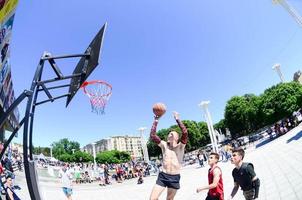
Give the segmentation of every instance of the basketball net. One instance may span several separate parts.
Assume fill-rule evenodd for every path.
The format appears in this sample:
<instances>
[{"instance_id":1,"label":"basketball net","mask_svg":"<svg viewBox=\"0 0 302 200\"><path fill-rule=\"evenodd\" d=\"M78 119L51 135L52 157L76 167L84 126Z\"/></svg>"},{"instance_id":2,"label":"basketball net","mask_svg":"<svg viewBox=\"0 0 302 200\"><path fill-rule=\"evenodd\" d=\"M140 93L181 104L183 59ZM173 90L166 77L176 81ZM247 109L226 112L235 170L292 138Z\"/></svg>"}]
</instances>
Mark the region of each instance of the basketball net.
<instances>
[{"instance_id":1,"label":"basketball net","mask_svg":"<svg viewBox=\"0 0 302 200\"><path fill-rule=\"evenodd\" d=\"M108 101L111 96L112 92L112 86L104 81L96 80L94 81L86 81L82 84L81 88L83 88L84 93L87 95L90 101L92 112L96 113L97 115L101 115L105 114L105 105L106 107Z\"/></svg>"}]
</instances>

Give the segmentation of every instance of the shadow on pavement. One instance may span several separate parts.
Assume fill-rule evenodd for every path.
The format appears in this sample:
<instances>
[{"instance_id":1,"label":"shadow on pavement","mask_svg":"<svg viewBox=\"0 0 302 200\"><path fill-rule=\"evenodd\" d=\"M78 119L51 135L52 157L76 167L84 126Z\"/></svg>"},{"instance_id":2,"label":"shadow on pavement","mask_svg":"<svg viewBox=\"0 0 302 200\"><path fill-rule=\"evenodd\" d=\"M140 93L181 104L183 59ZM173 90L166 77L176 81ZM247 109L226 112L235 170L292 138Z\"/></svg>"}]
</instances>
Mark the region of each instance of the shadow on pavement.
<instances>
[{"instance_id":1,"label":"shadow on pavement","mask_svg":"<svg viewBox=\"0 0 302 200\"><path fill-rule=\"evenodd\" d=\"M287 143L289 143L293 141L294 140L299 140L302 136L302 131L301 131L294 136L287 140Z\"/></svg>"},{"instance_id":2,"label":"shadow on pavement","mask_svg":"<svg viewBox=\"0 0 302 200\"><path fill-rule=\"evenodd\" d=\"M269 138L265 140L256 145L255 149L256 148L258 148L267 144L275 139L276 138Z\"/></svg>"}]
</instances>

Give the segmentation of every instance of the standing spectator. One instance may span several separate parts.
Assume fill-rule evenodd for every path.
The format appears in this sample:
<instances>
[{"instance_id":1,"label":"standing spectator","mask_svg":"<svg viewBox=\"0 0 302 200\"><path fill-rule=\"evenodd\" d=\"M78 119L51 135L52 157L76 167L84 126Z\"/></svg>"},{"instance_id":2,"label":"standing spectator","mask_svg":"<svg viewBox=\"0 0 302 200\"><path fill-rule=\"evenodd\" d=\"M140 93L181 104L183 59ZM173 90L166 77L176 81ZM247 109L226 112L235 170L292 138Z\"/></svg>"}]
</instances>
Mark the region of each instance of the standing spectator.
<instances>
[{"instance_id":1,"label":"standing spectator","mask_svg":"<svg viewBox=\"0 0 302 200\"><path fill-rule=\"evenodd\" d=\"M99 174L100 184L99 185L101 186L105 186L106 185L105 182L106 184L105 179L105 171L104 164L101 164L101 166L99 166L98 170Z\"/></svg>"},{"instance_id":2,"label":"standing spectator","mask_svg":"<svg viewBox=\"0 0 302 200\"><path fill-rule=\"evenodd\" d=\"M207 161L207 157L206 153L203 152L204 163L205 162Z\"/></svg>"},{"instance_id":3,"label":"standing spectator","mask_svg":"<svg viewBox=\"0 0 302 200\"><path fill-rule=\"evenodd\" d=\"M17 157L16 161L18 166L19 171L22 171L22 160L21 155L18 154Z\"/></svg>"},{"instance_id":4,"label":"standing spectator","mask_svg":"<svg viewBox=\"0 0 302 200\"><path fill-rule=\"evenodd\" d=\"M145 163L145 176L150 176L150 173L151 165L150 165L147 163Z\"/></svg>"},{"instance_id":5,"label":"standing spectator","mask_svg":"<svg viewBox=\"0 0 302 200\"><path fill-rule=\"evenodd\" d=\"M105 184L111 184L110 182L109 175L110 177L109 171L109 167L107 163L104 167L104 172L105 180Z\"/></svg>"},{"instance_id":6,"label":"standing spectator","mask_svg":"<svg viewBox=\"0 0 302 200\"><path fill-rule=\"evenodd\" d=\"M122 180L123 170L120 164L117 164L116 167L116 171L117 179L116 179L118 183L122 183L123 179Z\"/></svg>"},{"instance_id":7,"label":"standing spectator","mask_svg":"<svg viewBox=\"0 0 302 200\"><path fill-rule=\"evenodd\" d=\"M229 142L226 146L225 144L224 150L225 148L225 153L226 161L228 161L230 159L232 150L232 147Z\"/></svg>"},{"instance_id":8,"label":"standing spectator","mask_svg":"<svg viewBox=\"0 0 302 200\"><path fill-rule=\"evenodd\" d=\"M6 154L4 159L3 162L3 166L4 166L6 170L8 170L13 173L13 169L11 160L9 159L8 154Z\"/></svg>"},{"instance_id":9,"label":"standing spectator","mask_svg":"<svg viewBox=\"0 0 302 200\"><path fill-rule=\"evenodd\" d=\"M2 142L0 142L0 151L1 153L4 148L4 146Z\"/></svg>"},{"instance_id":10,"label":"standing spectator","mask_svg":"<svg viewBox=\"0 0 302 200\"><path fill-rule=\"evenodd\" d=\"M74 173L75 179L77 184L80 183L81 177L81 173L79 164L77 164L74 168Z\"/></svg>"},{"instance_id":11,"label":"standing spectator","mask_svg":"<svg viewBox=\"0 0 302 200\"><path fill-rule=\"evenodd\" d=\"M276 137L280 136L281 132L280 128L281 128L279 123L276 123L274 127L276 135L278 136ZM272 140L272 135L270 135L270 136Z\"/></svg>"},{"instance_id":12,"label":"standing spectator","mask_svg":"<svg viewBox=\"0 0 302 200\"><path fill-rule=\"evenodd\" d=\"M199 163L200 167L204 167L204 162L203 164L204 160L204 156L202 152L203 151L199 151L197 155L197 156Z\"/></svg>"},{"instance_id":13,"label":"standing spectator","mask_svg":"<svg viewBox=\"0 0 302 200\"><path fill-rule=\"evenodd\" d=\"M60 172L59 176L61 177L61 180L63 191L68 200L72 200L72 192L73 194L72 187L72 176L67 168L67 164L66 166L65 164Z\"/></svg>"}]
</instances>

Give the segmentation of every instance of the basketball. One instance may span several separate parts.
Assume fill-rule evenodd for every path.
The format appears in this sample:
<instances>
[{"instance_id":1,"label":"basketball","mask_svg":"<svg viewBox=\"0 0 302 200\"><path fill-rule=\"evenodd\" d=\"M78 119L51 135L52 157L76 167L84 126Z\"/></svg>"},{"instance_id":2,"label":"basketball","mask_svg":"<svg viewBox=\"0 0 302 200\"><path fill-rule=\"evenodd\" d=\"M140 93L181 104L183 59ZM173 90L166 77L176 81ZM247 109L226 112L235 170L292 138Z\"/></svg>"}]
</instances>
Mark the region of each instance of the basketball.
<instances>
[{"instance_id":1,"label":"basketball","mask_svg":"<svg viewBox=\"0 0 302 200\"><path fill-rule=\"evenodd\" d=\"M156 116L161 117L164 113L165 115L166 109L166 108L165 104L161 103L155 103L153 106L153 112Z\"/></svg>"}]
</instances>

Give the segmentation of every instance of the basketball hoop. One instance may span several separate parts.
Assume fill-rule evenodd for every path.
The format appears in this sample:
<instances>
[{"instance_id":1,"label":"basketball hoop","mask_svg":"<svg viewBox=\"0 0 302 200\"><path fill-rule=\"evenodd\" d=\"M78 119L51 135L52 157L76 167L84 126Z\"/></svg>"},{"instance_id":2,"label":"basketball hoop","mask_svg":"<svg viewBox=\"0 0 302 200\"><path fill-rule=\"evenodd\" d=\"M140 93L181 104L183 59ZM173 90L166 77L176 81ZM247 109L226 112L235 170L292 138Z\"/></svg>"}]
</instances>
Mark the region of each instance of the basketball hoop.
<instances>
[{"instance_id":1,"label":"basketball hoop","mask_svg":"<svg viewBox=\"0 0 302 200\"><path fill-rule=\"evenodd\" d=\"M81 86L81 88L83 88L84 93L87 95L90 100L92 111L93 112L99 115L100 114L105 114L104 110L107 103L112 93L112 86L104 81L98 80L94 80L92 81L85 81Z\"/></svg>"}]
</instances>

